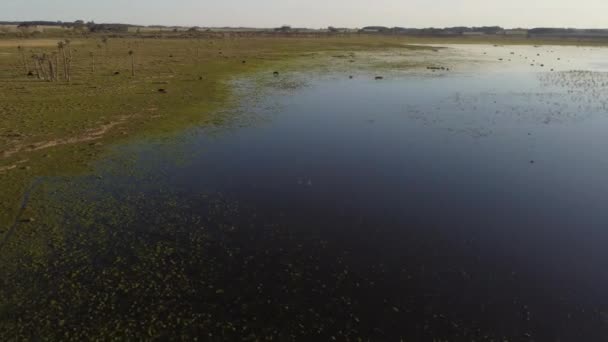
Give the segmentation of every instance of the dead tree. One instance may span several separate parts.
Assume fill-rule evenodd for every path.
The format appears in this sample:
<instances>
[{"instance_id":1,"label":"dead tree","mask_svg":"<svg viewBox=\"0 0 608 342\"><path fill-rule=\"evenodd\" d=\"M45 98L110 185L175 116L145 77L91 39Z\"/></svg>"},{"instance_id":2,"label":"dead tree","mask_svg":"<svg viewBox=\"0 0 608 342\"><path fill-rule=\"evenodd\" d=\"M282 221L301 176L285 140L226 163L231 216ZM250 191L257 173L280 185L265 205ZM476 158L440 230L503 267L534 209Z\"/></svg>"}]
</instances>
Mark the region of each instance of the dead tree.
<instances>
[{"instance_id":1,"label":"dead tree","mask_svg":"<svg viewBox=\"0 0 608 342\"><path fill-rule=\"evenodd\" d=\"M71 79L71 67L72 57L70 45L70 40L61 41L57 44L59 52L61 53L63 61L64 80L70 83Z\"/></svg>"},{"instance_id":2,"label":"dead tree","mask_svg":"<svg viewBox=\"0 0 608 342\"><path fill-rule=\"evenodd\" d=\"M73 58L72 57L71 42L68 38L67 40L66 38L65 43L67 51L67 81L70 82L71 80L72 75L71 72L72 66L72 62Z\"/></svg>"},{"instance_id":3,"label":"dead tree","mask_svg":"<svg viewBox=\"0 0 608 342\"><path fill-rule=\"evenodd\" d=\"M42 74L43 80L48 81L50 80L50 78L45 66L45 62L47 58L45 53L44 55L39 56L37 60Z\"/></svg>"},{"instance_id":4,"label":"dead tree","mask_svg":"<svg viewBox=\"0 0 608 342\"><path fill-rule=\"evenodd\" d=\"M55 75L55 68L53 64L53 58L48 58L47 56L46 60L48 64L49 70L49 81L51 81L51 82L56 80Z\"/></svg>"},{"instance_id":5,"label":"dead tree","mask_svg":"<svg viewBox=\"0 0 608 342\"><path fill-rule=\"evenodd\" d=\"M42 78L42 73L38 62L39 56L35 54L31 56L31 57L33 61L37 79L41 80Z\"/></svg>"},{"instance_id":6,"label":"dead tree","mask_svg":"<svg viewBox=\"0 0 608 342\"><path fill-rule=\"evenodd\" d=\"M22 46L18 46L18 50L21 56L23 68L26 75L28 75L30 71L29 68L25 54L24 48Z\"/></svg>"},{"instance_id":7,"label":"dead tree","mask_svg":"<svg viewBox=\"0 0 608 342\"><path fill-rule=\"evenodd\" d=\"M62 56L63 68L64 80L67 80L68 71L67 70L67 56L65 50L65 43L62 41L61 41L57 43L58 50L59 52Z\"/></svg>"},{"instance_id":8,"label":"dead tree","mask_svg":"<svg viewBox=\"0 0 608 342\"><path fill-rule=\"evenodd\" d=\"M51 79L46 69L47 65L46 63L47 59L46 53L41 55L36 54L32 56L34 57L33 58L36 69L37 74L39 79L46 81L50 81Z\"/></svg>"},{"instance_id":9,"label":"dead tree","mask_svg":"<svg viewBox=\"0 0 608 342\"><path fill-rule=\"evenodd\" d=\"M55 67L54 72L55 70L55 74L54 76L56 81L60 80L59 79L59 70L58 72L59 66L59 55L56 53L54 53Z\"/></svg>"},{"instance_id":10,"label":"dead tree","mask_svg":"<svg viewBox=\"0 0 608 342\"><path fill-rule=\"evenodd\" d=\"M95 53L92 51L90 51L89 54L92 60L92 71L94 75L96 71L96 64Z\"/></svg>"},{"instance_id":11,"label":"dead tree","mask_svg":"<svg viewBox=\"0 0 608 342\"><path fill-rule=\"evenodd\" d=\"M134 76L135 76L135 69L134 56L134 52L135 51L131 50L127 53L130 55L131 59L131 75Z\"/></svg>"},{"instance_id":12,"label":"dead tree","mask_svg":"<svg viewBox=\"0 0 608 342\"><path fill-rule=\"evenodd\" d=\"M59 60L57 53L48 54L43 52L42 54L34 54L31 56L32 58L37 78L37 79L50 82L54 82L59 80L58 74Z\"/></svg>"}]
</instances>

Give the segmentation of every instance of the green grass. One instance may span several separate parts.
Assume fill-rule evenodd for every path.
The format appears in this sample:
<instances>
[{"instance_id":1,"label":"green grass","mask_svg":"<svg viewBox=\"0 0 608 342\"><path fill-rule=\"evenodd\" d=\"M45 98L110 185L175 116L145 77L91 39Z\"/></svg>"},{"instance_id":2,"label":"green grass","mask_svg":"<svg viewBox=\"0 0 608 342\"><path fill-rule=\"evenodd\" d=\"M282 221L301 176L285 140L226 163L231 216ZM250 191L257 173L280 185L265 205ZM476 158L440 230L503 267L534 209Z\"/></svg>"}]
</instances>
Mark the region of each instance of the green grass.
<instances>
[{"instance_id":1,"label":"green grass","mask_svg":"<svg viewBox=\"0 0 608 342\"><path fill-rule=\"evenodd\" d=\"M91 162L104 152L106 145L139 137L170 134L190 126L214 122L219 109L238 99L233 98L229 83L234 77L264 70L268 72L302 60L311 61L318 57L362 51L385 49L429 49L425 47L405 45L404 39L388 37L365 37L208 39L156 39L110 38L106 47L99 37L72 40L73 58L72 82L44 82L26 75L16 46L24 46L27 56L37 53L55 54L58 39L0 40L0 156L0 237L14 219L25 188L37 176L66 175L86 172ZM131 77L129 50L135 51L135 77ZM166 93L157 92L162 88Z\"/></svg>"}]
</instances>

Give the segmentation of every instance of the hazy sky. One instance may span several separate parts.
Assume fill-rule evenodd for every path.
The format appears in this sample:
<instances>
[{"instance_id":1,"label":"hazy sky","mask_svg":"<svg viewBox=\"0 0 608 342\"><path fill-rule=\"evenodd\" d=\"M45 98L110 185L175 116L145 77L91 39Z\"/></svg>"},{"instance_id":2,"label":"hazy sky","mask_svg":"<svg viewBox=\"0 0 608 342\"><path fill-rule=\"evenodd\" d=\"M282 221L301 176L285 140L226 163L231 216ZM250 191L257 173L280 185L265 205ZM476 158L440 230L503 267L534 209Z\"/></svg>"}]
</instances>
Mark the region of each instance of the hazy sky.
<instances>
[{"instance_id":1,"label":"hazy sky","mask_svg":"<svg viewBox=\"0 0 608 342\"><path fill-rule=\"evenodd\" d=\"M71 21L79 19L101 22L118 22L138 24L155 24L197 26L234 26L273 27L285 24L301 27L320 27L335 26L358 27L369 25L424 27L499 25L506 27L529 27L550 26L555 27L608 28L608 0L395 0L93 0L0 0L0 20L53 20Z\"/></svg>"}]
</instances>

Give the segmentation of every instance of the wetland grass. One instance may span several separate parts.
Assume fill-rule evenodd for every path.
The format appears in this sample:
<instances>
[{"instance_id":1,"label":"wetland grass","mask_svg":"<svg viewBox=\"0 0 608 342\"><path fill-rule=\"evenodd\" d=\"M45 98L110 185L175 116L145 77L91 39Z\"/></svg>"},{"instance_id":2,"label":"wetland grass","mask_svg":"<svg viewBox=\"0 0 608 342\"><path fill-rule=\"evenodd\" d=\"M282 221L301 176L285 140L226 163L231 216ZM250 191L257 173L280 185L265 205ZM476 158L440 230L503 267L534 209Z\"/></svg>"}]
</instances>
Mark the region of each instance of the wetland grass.
<instances>
[{"instance_id":1,"label":"wetland grass","mask_svg":"<svg viewBox=\"0 0 608 342\"><path fill-rule=\"evenodd\" d=\"M86 172L91 162L106 149L87 147L91 141L117 142L144 136L162 135L191 126L213 121L213 112L232 100L228 82L236 76L290 63L298 64L303 55L314 53L340 54L353 51L370 51L384 49L424 49L395 38L340 38L316 39L312 38L178 39L112 38L93 35L87 38L0 39L0 65L3 71L0 92L0 184L4 190L0 194L0 232L14 221L18 203L26 187L35 177ZM28 77L34 64L39 80ZM28 62L27 55L35 55L34 63ZM128 59L124 59L124 51L128 51ZM200 81L193 84L192 78ZM21 169L25 164L29 169Z\"/></svg>"}]
</instances>

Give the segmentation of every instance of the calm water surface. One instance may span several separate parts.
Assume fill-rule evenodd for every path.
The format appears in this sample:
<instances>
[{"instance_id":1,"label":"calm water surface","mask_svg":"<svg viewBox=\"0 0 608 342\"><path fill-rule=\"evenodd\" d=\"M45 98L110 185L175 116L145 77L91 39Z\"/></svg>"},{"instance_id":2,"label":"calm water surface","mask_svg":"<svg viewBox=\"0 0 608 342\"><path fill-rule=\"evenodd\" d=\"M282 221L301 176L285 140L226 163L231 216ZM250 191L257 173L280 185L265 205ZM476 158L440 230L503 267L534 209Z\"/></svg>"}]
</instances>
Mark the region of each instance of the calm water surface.
<instances>
[{"instance_id":1,"label":"calm water surface","mask_svg":"<svg viewBox=\"0 0 608 342\"><path fill-rule=\"evenodd\" d=\"M280 79L297 78L304 86L287 90L270 90L254 103L245 102L240 109L252 122L227 128L194 128L170 143L159 141L118 148L134 158L136 167L154 181L136 180L126 175L107 175L102 187L124 201L135 193L154 198L158 188L178 196L184 213L210 215L201 193L239 206L238 212L224 220L237 233L221 235L226 245L239 251L217 260L227 271L216 282L240 301L262 282L273 289L263 294L253 291L252 303L263 297L264 302L250 311L238 309L228 316L243 323L251 316L275 313L255 332L290 339L361 337L381 341L445 339L449 340L598 341L608 340L608 64L608 50L599 48L450 46L443 53L451 71L383 71L384 81L373 80L374 73L358 72L353 79L340 72L326 74L306 73L281 74ZM130 226L154 230L153 215L166 216L172 209L151 202L137 207L141 214ZM287 281L280 275L287 271L305 274L302 278ZM239 81L246 94L248 80ZM191 222L176 222L187 230ZM173 162L175 154L181 156L181 163ZM326 321L322 330L317 321Z\"/></svg>"}]
</instances>

